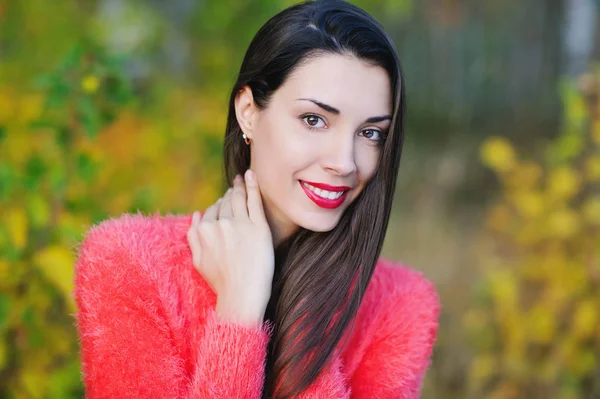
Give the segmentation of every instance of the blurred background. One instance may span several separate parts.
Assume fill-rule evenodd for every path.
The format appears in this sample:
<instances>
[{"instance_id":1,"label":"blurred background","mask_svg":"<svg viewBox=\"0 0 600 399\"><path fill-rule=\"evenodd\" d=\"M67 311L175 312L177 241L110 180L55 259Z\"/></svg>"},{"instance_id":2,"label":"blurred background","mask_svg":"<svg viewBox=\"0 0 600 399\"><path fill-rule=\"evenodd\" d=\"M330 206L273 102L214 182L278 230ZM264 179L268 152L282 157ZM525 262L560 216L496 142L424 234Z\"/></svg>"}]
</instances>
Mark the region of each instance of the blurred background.
<instances>
[{"instance_id":1,"label":"blurred background","mask_svg":"<svg viewBox=\"0 0 600 399\"><path fill-rule=\"evenodd\" d=\"M443 305L438 339L422 398L565 399L600 398L600 92L598 0L354 0L379 20L394 38L404 65L408 95L408 127L394 210L383 254L420 270L437 285ZM0 398L79 398L83 397L72 294L74 253L85 232L93 223L128 212L186 213L209 206L223 192L221 152L228 97L245 50L255 32L271 16L294 2L283 0L0 0Z\"/></svg>"}]
</instances>

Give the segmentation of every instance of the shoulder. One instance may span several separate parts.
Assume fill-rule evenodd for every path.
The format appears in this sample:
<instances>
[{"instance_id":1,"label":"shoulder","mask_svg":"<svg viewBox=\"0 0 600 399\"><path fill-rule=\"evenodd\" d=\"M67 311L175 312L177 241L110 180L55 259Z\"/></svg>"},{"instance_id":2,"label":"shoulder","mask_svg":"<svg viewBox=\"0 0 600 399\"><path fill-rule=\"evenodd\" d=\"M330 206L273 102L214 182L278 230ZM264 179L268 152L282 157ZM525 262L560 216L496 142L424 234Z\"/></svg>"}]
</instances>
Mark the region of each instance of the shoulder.
<instances>
[{"instance_id":1,"label":"shoulder","mask_svg":"<svg viewBox=\"0 0 600 399\"><path fill-rule=\"evenodd\" d=\"M125 213L118 217L110 218L90 227L84 236L79 251L83 252L92 251L112 252L115 248L127 248L136 252L140 255L144 254L142 246L153 244L162 244L166 238L180 239L181 234L185 234L191 220L191 215L170 215L162 216L158 214L149 215Z\"/></svg>"},{"instance_id":2,"label":"shoulder","mask_svg":"<svg viewBox=\"0 0 600 399\"><path fill-rule=\"evenodd\" d=\"M421 273L411 268L380 257L365 293L357 314L355 328L351 330L349 344L343 355L343 359L349 373L353 373L361 366L363 374L371 371L376 374L385 369L387 374L386 381L417 381L428 366L437 334L440 303L434 284Z\"/></svg>"},{"instance_id":3,"label":"shoulder","mask_svg":"<svg viewBox=\"0 0 600 399\"><path fill-rule=\"evenodd\" d=\"M439 298L437 292L433 283L423 275L423 273L404 265L382 257L378 262L368 287L367 292L371 300L382 302L399 302L409 301L423 304L417 308L429 308L435 314L439 307Z\"/></svg>"},{"instance_id":4,"label":"shoulder","mask_svg":"<svg viewBox=\"0 0 600 399\"><path fill-rule=\"evenodd\" d=\"M149 284L163 276L161 265L172 263L168 261L187 255L186 235L192 215L146 215L138 214L124 214L119 217L107 219L93 226L87 231L78 247L75 268L75 290L92 284L109 285L114 289L121 287L130 287L133 282L137 284L136 289Z\"/></svg>"},{"instance_id":5,"label":"shoulder","mask_svg":"<svg viewBox=\"0 0 600 399\"><path fill-rule=\"evenodd\" d=\"M436 329L440 310L440 300L433 283L420 272L404 265L394 262L382 257L378 262L366 292L364 300L372 307L379 308L376 312L380 317L379 323L386 325L395 325L402 323L420 321L420 328Z\"/></svg>"},{"instance_id":6,"label":"shoulder","mask_svg":"<svg viewBox=\"0 0 600 399\"><path fill-rule=\"evenodd\" d=\"M359 311L361 320L373 326L369 333L372 342L380 342L391 337L397 343L401 343L404 350L427 357L436 338L440 311L440 300L433 283L425 277L422 273L411 268L384 258L380 258L376 266Z\"/></svg>"}]
</instances>

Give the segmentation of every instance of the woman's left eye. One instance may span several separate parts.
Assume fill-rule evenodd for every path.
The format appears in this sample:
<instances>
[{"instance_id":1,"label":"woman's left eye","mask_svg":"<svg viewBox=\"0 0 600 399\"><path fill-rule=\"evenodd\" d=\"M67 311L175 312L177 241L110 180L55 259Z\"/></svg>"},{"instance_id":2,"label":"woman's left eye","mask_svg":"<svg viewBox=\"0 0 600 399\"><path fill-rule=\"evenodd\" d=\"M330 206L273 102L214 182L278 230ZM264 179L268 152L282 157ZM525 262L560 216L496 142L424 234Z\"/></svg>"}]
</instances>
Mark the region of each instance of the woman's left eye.
<instances>
[{"instance_id":1,"label":"woman's left eye","mask_svg":"<svg viewBox=\"0 0 600 399\"><path fill-rule=\"evenodd\" d=\"M318 116L313 114L309 114L302 117L302 120L307 124L310 129L319 128L325 127L325 123L323 119L322 118Z\"/></svg>"},{"instance_id":2,"label":"woman's left eye","mask_svg":"<svg viewBox=\"0 0 600 399\"><path fill-rule=\"evenodd\" d=\"M374 129L364 129L366 130L362 130L359 134L369 139L374 141L379 142L383 140L383 136L381 132L381 131Z\"/></svg>"}]
</instances>

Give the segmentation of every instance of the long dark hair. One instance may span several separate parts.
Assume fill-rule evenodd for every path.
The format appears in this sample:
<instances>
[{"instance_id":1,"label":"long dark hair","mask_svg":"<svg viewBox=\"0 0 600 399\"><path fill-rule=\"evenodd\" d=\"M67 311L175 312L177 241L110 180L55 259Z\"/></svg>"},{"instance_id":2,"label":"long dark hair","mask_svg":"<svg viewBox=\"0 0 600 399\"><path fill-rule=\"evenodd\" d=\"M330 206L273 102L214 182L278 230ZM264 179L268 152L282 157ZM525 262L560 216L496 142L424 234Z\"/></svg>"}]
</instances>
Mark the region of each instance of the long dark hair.
<instances>
[{"instance_id":1,"label":"long dark hair","mask_svg":"<svg viewBox=\"0 0 600 399\"><path fill-rule=\"evenodd\" d=\"M313 382L327 363L356 313L381 251L390 215L402 148L405 111L405 87L397 54L392 41L378 22L360 8L341 0L326 0L297 4L275 15L257 32L246 53L236 82L231 93L224 148L225 174L230 186L235 175L243 173L250 165L250 149L244 142L234 109L234 102L237 92L248 84L256 104L260 109L266 108L272 95L302 62L323 54L349 54L386 70L391 82L393 112L390 131L381 149L378 170L359 196L347 209L336 227L328 232L317 233L301 228L275 249L276 267L271 298L265 316L275 324L267 358L264 398L287 398L303 391Z\"/></svg>"}]
</instances>

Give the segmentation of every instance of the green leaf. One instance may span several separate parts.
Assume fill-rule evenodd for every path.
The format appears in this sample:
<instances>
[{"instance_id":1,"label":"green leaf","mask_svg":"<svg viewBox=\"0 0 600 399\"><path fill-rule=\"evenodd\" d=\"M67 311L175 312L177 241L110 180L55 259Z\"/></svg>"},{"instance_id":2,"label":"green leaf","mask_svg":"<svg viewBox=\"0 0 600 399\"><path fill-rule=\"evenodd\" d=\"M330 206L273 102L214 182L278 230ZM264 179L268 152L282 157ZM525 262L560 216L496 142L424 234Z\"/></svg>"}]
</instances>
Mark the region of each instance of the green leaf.
<instances>
[{"instance_id":1,"label":"green leaf","mask_svg":"<svg viewBox=\"0 0 600 399\"><path fill-rule=\"evenodd\" d=\"M36 154L29 158L25 166L25 175L23 180L25 187L29 190L35 189L44 175L46 171L46 166L43 160L40 156Z\"/></svg>"},{"instance_id":2,"label":"green leaf","mask_svg":"<svg viewBox=\"0 0 600 399\"><path fill-rule=\"evenodd\" d=\"M78 359L74 359L62 367L54 370L48 374L49 382L49 387L48 398L80 398L84 397L84 388L80 379L80 363Z\"/></svg>"},{"instance_id":3,"label":"green leaf","mask_svg":"<svg viewBox=\"0 0 600 399\"><path fill-rule=\"evenodd\" d=\"M37 133L36 130L41 129L50 129L55 128L55 123L52 122L48 120L40 119L38 120L33 121L29 124L29 128L32 129L32 133Z\"/></svg>"},{"instance_id":4,"label":"green leaf","mask_svg":"<svg viewBox=\"0 0 600 399\"><path fill-rule=\"evenodd\" d=\"M92 182L96 174L98 168L96 164L90 156L84 153L79 153L76 158L77 168L77 172L85 181Z\"/></svg>"},{"instance_id":5,"label":"green leaf","mask_svg":"<svg viewBox=\"0 0 600 399\"><path fill-rule=\"evenodd\" d=\"M123 105L131 101L132 95L131 89L128 82L122 76L116 75L110 77L106 79L105 87L105 91L107 96L109 100L112 105Z\"/></svg>"},{"instance_id":6,"label":"green leaf","mask_svg":"<svg viewBox=\"0 0 600 399\"><path fill-rule=\"evenodd\" d=\"M80 44L76 44L62 61L61 65L60 65L59 69L62 70L72 69L79 65L81 59L84 52L83 46Z\"/></svg>"},{"instance_id":7,"label":"green leaf","mask_svg":"<svg viewBox=\"0 0 600 399\"><path fill-rule=\"evenodd\" d=\"M100 120L99 113L91 97L86 95L87 96L82 97L78 103L78 107L79 117L83 126L88 137L95 138L101 126Z\"/></svg>"},{"instance_id":8,"label":"green leaf","mask_svg":"<svg viewBox=\"0 0 600 399\"><path fill-rule=\"evenodd\" d=\"M59 145L64 148L71 148L73 141L75 138L75 134L71 128L64 126L58 126L56 133L56 140Z\"/></svg>"},{"instance_id":9,"label":"green leaf","mask_svg":"<svg viewBox=\"0 0 600 399\"><path fill-rule=\"evenodd\" d=\"M11 299L7 295L0 292L0 331L3 329L4 325L8 318L9 312L11 307L10 305Z\"/></svg>"},{"instance_id":10,"label":"green leaf","mask_svg":"<svg viewBox=\"0 0 600 399\"><path fill-rule=\"evenodd\" d=\"M48 95L46 106L47 109L52 109L61 108L65 103L70 93L70 87L66 83L61 80L57 79L52 86Z\"/></svg>"},{"instance_id":11,"label":"green leaf","mask_svg":"<svg viewBox=\"0 0 600 399\"><path fill-rule=\"evenodd\" d=\"M62 193L66 189L67 183L67 178L63 164L54 164L51 169L49 173L49 179L52 191L55 193Z\"/></svg>"},{"instance_id":12,"label":"green leaf","mask_svg":"<svg viewBox=\"0 0 600 399\"><path fill-rule=\"evenodd\" d=\"M5 164L0 164L0 201L7 199L10 195L15 185L15 177L14 170Z\"/></svg>"}]
</instances>

